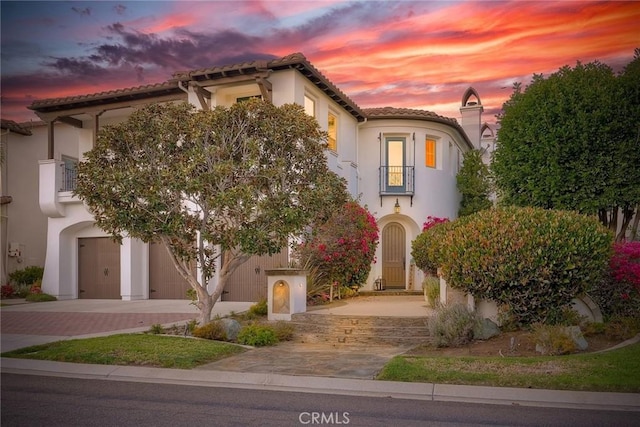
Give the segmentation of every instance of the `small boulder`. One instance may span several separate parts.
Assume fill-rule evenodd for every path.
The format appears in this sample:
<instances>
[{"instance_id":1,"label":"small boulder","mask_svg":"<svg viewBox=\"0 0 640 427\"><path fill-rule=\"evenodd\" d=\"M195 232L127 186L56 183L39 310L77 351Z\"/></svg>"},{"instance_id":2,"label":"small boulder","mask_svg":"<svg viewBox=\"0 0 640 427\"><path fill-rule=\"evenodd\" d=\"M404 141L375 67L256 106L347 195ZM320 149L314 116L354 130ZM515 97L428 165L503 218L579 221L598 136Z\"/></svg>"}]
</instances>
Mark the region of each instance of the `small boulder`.
<instances>
[{"instance_id":1,"label":"small boulder","mask_svg":"<svg viewBox=\"0 0 640 427\"><path fill-rule=\"evenodd\" d=\"M497 324L490 319L486 318L477 324L473 331L473 335L474 339L479 340L486 340L491 338L500 334L500 330Z\"/></svg>"},{"instance_id":2,"label":"small boulder","mask_svg":"<svg viewBox=\"0 0 640 427\"><path fill-rule=\"evenodd\" d=\"M239 332L241 328L241 326L239 322L233 319L229 318L224 318L220 320L220 322L224 328L226 335L228 341L236 341Z\"/></svg>"},{"instance_id":3,"label":"small boulder","mask_svg":"<svg viewBox=\"0 0 640 427\"><path fill-rule=\"evenodd\" d=\"M588 344L583 335L580 326L570 326L565 328L566 333L569 335L576 345L576 346L580 351L584 351L588 348Z\"/></svg>"}]
</instances>

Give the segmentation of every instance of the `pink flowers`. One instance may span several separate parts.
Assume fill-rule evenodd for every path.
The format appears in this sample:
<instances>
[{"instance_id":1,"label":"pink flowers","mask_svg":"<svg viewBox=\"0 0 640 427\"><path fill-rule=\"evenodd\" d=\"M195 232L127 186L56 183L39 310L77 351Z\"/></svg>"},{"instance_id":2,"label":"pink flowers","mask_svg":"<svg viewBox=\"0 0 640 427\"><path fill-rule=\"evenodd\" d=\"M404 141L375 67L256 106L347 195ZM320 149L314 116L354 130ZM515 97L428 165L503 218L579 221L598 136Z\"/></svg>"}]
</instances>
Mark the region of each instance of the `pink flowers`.
<instances>
[{"instance_id":1,"label":"pink flowers","mask_svg":"<svg viewBox=\"0 0 640 427\"><path fill-rule=\"evenodd\" d=\"M423 223L423 227L422 230L423 232L428 230L436 225L443 223L449 222L449 218L442 218L430 216L427 216L427 221Z\"/></svg>"},{"instance_id":2,"label":"pink flowers","mask_svg":"<svg viewBox=\"0 0 640 427\"><path fill-rule=\"evenodd\" d=\"M301 245L296 249L301 259L310 261L312 265L324 272L328 280L337 282L343 286L352 286L361 285L366 279L373 261L379 237L377 224L374 217L364 208L353 201L345 205L343 209L337 211L329 221L316 229L313 238L305 245Z\"/></svg>"}]
</instances>

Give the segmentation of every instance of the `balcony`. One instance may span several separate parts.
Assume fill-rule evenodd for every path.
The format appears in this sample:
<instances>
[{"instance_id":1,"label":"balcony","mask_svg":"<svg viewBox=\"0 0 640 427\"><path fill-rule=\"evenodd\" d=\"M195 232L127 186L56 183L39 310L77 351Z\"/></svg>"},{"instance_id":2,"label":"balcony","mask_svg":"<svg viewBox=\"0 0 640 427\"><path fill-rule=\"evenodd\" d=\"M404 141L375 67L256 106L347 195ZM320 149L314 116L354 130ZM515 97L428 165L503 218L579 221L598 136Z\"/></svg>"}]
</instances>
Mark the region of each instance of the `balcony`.
<instances>
[{"instance_id":1,"label":"balcony","mask_svg":"<svg viewBox=\"0 0 640 427\"><path fill-rule=\"evenodd\" d=\"M415 172L414 166L380 166L379 171L379 195L408 195L413 196L414 192Z\"/></svg>"},{"instance_id":2,"label":"balcony","mask_svg":"<svg viewBox=\"0 0 640 427\"><path fill-rule=\"evenodd\" d=\"M62 192L71 192L76 189L77 181L77 163L65 162L58 165L62 168L61 185L59 191Z\"/></svg>"}]
</instances>

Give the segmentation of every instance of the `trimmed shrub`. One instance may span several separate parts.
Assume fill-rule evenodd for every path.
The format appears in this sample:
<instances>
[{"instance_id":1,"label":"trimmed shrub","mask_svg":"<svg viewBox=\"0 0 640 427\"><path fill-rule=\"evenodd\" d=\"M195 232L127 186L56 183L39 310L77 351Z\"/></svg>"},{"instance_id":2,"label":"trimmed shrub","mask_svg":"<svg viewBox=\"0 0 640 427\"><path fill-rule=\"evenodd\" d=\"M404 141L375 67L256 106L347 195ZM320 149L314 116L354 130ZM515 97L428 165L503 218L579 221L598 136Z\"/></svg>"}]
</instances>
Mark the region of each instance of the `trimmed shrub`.
<instances>
[{"instance_id":1,"label":"trimmed shrub","mask_svg":"<svg viewBox=\"0 0 640 427\"><path fill-rule=\"evenodd\" d=\"M255 324L251 324L244 327L237 336L238 343L253 346L264 346L275 345L278 341L276 333L271 326Z\"/></svg>"},{"instance_id":2,"label":"trimmed shrub","mask_svg":"<svg viewBox=\"0 0 640 427\"><path fill-rule=\"evenodd\" d=\"M442 265L443 259L443 238L454 223L450 223L446 220L438 218L429 217L427 222L423 225L423 231L412 243L412 249L411 254L415 262L416 266L426 273L435 276L438 268Z\"/></svg>"},{"instance_id":3,"label":"trimmed shrub","mask_svg":"<svg viewBox=\"0 0 640 427\"><path fill-rule=\"evenodd\" d=\"M192 332L193 337L208 339L212 340L227 341L227 337L224 325L217 319L202 326L195 328Z\"/></svg>"},{"instance_id":4,"label":"trimmed shrub","mask_svg":"<svg viewBox=\"0 0 640 427\"><path fill-rule=\"evenodd\" d=\"M21 270L17 270L9 274L10 282L16 285L31 285L36 282L40 280L41 281L43 277L44 269L43 267L35 266L29 266Z\"/></svg>"},{"instance_id":5,"label":"trimmed shrub","mask_svg":"<svg viewBox=\"0 0 640 427\"><path fill-rule=\"evenodd\" d=\"M456 220L443 237L442 273L450 286L471 294L475 297L493 300L500 305L507 305L514 319L522 324L546 323L558 317L564 307L569 306L573 298L585 292L592 284L601 281L610 258L613 235L595 219L574 212L545 210L538 208L507 207L487 210Z\"/></svg>"},{"instance_id":6,"label":"trimmed shrub","mask_svg":"<svg viewBox=\"0 0 640 427\"><path fill-rule=\"evenodd\" d=\"M473 340L474 330L479 326L481 319L475 312L469 311L466 306L459 304L440 307L432 317L428 320L428 327L430 335L433 339L434 344L438 347L458 347L467 344Z\"/></svg>"}]
</instances>

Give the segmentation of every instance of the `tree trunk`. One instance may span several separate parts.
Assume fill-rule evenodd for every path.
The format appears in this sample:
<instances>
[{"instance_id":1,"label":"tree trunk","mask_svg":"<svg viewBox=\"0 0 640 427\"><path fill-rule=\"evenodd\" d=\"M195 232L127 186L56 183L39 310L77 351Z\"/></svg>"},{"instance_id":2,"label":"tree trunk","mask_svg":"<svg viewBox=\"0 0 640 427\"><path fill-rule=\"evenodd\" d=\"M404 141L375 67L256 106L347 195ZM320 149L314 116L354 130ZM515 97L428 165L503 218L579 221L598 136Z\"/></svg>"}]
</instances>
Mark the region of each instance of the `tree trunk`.
<instances>
[{"instance_id":1,"label":"tree trunk","mask_svg":"<svg viewBox=\"0 0 640 427\"><path fill-rule=\"evenodd\" d=\"M631 230L631 236L629 240L634 241L638 239L638 229L640 221L640 205L637 205L635 211L635 216Z\"/></svg>"},{"instance_id":2,"label":"tree trunk","mask_svg":"<svg viewBox=\"0 0 640 427\"><path fill-rule=\"evenodd\" d=\"M624 241L626 237L626 232L631 221L634 213L634 209L630 206L626 206L623 210L623 214L622 223L619 231L616 237L616 242Z\"/></svg>"}]
</instances>

